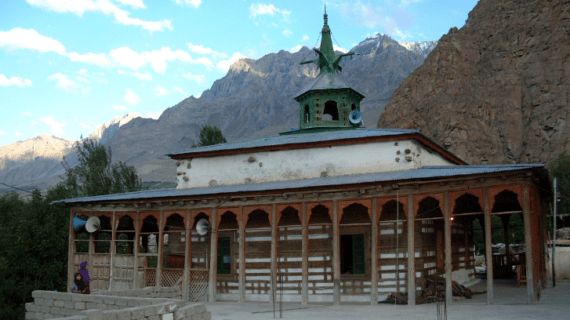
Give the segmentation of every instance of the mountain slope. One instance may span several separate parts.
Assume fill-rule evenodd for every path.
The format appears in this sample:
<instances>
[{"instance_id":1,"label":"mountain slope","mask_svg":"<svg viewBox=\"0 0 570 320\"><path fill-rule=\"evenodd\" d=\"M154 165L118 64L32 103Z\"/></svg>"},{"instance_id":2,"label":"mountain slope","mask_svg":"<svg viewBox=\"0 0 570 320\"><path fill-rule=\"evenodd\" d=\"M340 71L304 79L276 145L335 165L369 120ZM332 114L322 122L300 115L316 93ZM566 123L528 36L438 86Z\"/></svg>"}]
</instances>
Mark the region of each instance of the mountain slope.
<instances>
[{"instance_id":1,"label":"mountain slope","mask_svg":"<svg viewBox=\"0 0 570 320\"><path fill-rule=\"evenodd\" d=\"M570 151L570 122L566 121L570 115L568 106L570 87L570 0L537 1L493 0L481 0L470 14L466 24L460 31L454 28L442 38L421 67L415 70L396 91L378 122L378 127L397 128L417 128L465 160L470 163L494 163L506 161L522 163L549 162L561 153Z\"/></svg>"}]
</instances>

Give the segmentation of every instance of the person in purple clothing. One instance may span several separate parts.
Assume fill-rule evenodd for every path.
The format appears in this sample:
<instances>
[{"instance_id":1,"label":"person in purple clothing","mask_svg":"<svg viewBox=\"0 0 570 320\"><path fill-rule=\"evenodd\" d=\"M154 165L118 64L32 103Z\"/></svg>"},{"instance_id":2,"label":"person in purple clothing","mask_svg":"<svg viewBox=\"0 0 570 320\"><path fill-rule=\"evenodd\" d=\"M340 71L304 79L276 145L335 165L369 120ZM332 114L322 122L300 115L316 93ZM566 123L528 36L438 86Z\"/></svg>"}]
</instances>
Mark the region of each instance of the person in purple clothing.
<instances>
[{"instance_id":1,"label":"person in purple clothing","mask_svg":"<svg viewBox=\"0 0 570 320\"><path fill-rule=\"evenodd\" d=\"M90 281L89 273L87 269L87 261L83 261L80 265L80 270L77 272L80 273L82 275L86 288L85 293L88 294L90 293L89 283Z\"/></svg>"}]
</instances>

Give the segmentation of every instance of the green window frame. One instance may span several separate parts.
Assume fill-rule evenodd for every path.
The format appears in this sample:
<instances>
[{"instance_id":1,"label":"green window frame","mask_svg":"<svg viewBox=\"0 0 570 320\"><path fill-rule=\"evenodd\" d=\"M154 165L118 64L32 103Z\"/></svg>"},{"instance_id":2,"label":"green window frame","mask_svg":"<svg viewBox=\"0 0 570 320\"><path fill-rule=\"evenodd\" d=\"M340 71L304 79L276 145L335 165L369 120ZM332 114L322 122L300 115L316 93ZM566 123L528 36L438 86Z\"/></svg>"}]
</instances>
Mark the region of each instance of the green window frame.
<instances>
[{"instance_id":1,"label":"green window frame","mask_svg":"<svg viewBox=\"0 0 570 320\"><path fill-rule=\"evenodd\" d=\"M218 246L217 269L217 274L231 274L231 244L230 237L219 237L218 240Z\"/></svg>"}]
</instances>

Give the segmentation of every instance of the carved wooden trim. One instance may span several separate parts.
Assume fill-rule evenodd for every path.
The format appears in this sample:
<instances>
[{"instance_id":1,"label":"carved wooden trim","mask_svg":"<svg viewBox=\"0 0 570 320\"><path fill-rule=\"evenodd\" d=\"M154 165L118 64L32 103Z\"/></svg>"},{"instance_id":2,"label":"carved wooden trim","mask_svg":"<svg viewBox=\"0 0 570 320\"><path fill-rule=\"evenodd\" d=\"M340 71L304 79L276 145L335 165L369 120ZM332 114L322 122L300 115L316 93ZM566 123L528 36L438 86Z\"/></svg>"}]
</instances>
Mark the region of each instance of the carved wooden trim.
<instances>
[{"instance_id":1,"label":"carved wooden trim","mask_svg":"<svg viewBox=\"0 0 570 320\"><path fill-rule=\"evenodd\" d=\"M265 211L268 215L268 218L271 226L273 225L272 216L272 209L273 211L272 205L259 205L255 206L244 206L243 209L243 215L244 229L247 229L247 224L249 216L253 211L257 210L261 210Z\"/></svg>"},{"instance_id":2,"label":"carved wooden trim","mask_svg":"<svg viewBox=\"0 0 570 320\"><path fill-rule=\"evenodd\" d=\"M332 215L333 209L333 202L331 201L328 201L324 202L313 202L307 203L307 218L306 222L308 226L310 219L310 218L312 214L312 210L318 205L322 205L328 209L328 210L329 217L332 223L333 219L333 213Z\"/></svg>"},{"instance_id":3,"label":"carved wooden trim","mask_svg":"<svg viewBox=\"0 0 570 320\"><path fill-rule=\"evenodd\" d=\"M509 185L506 185L489 187L488 190L490 206L489 209L492 213L495 202L495 196L499 194L501 192L506 190L511 191L517 194L517 198L522 209L523 205L522 203L523 197L523 193L522 186L519 184L513 184Z\"/></svg>"},{"instance_id":4,"label":"carved wooden trim","mask_svg":"<svg viewBox=\"0 0 570 320\"><path fill-rule=\"evenodd\" d=\"M344 208L356 203L356 204L360 204L364 206L368 209L367 211L371 222L373 221L372 210L372 199L352 199L348 200L344 200L338 201L338 210L339 208L338 220L339 226L341 221L344 213Z\"/></svg>"},{"instance_id":5,"label":"carved wooden trim","mask_svg":"<svg viewBox=\"0 0 570 320\"><path fill-rule=\"evenodd\" d=\"M160 224L160 212L158 211L154 212L140 212L139 217L139 230L141 230L143 225L144 219L145 219L149 216L152 216L156 218L157 222L157 224ZM158 226L157 227L158 229Z\"/></svg>"},{"instance_id":6,"label":"carved wooden trim","mask_svg":"<svg viewBox=\"0 0 570 320\"><path fill-rule=\"evenodd\" d=\"M419 209L419 205L421 201L428 197L430 197L434 198L439 201L439 206L443 214L444 208L444 194L443 192L441 193L433 193L415 194L414 197L414 208L415 212L413 213L415 218L417 215Z\"/></svg>"},{"instance_id":7,"label":"carved wooden trim","mask_svg":"<svg viewBox=\"0 0 570 320\"><path fill-rule=\"evenodd\" d=\"M403 213L406 215L406 219L408 213L406 212L407 204L406 205L408 195L404 195L399 197L395 197L397 196L392 197L388 197L378 198L377 205L377 217L375 223L378 224L382 215L382 207L389 202L393 200L394 201L398 202L403 205L404 211Z\"/></svg>"},{"instance_id":8,"label":"carved wooden trim","mask_svg":"<svg viewBox=\"0 0 570 320\"><path fill-rule=\"evenodd\" d=\"M452 191L449 193L450 197L450 204L451 214L454 215L453 213L455 210L456 202L458 198L465 194L470 194L479 198L478 202L481 207L482 208L483 208L482 199L483 201L484 194L483 189L469 189L471 190L466 190Z\"/></svg>"},{"instance_id":9,"label":"carved wooden trim","mask_svg":"<svg viewBox=\"0 0 570 320\"><path fill-rule=\"evenodd\" d=\"M228 207L218 208L217 213L216 222L216 226L215 230L218 230L219 228L219 223L220 225L222 215L229 211L235 214L236 216L236 221L238 221L238 225L239 225L240 211L240 207L236 206L237 207Z\"/></svg>"},{"instance_id":10,"label":"carved wooden trim","mask_svg":"<svg viewBox=\"0 0 570 320\"><path fill-rule=\"evenodd\" d=\"M279 226L282 213L287 207L291 207L296 210L297 210L301 224L302 224L302 203L290 203L288 204L278 204L277 207L277 212L276 216L277 226Z\"/></svg>"}]
</instances>

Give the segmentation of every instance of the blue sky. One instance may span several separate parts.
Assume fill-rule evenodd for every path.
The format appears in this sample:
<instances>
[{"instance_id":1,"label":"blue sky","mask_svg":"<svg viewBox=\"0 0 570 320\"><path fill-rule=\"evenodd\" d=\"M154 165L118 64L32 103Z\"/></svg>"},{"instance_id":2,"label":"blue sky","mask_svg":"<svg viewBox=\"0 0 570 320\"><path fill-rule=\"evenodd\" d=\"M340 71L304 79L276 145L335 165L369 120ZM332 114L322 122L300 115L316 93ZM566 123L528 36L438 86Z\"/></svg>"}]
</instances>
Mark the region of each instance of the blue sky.
<instances>
[{"instance_id":1,"label":"blue sky","mask_svg":"<svg viewBox=\"0 0 570 320\"><path fill-rule=\"evenodd\" d=\"M216 80L223 77L232 63L242 57L259 58L266 54L283 50L295 51L301 46L314 47L322 27L323 0L311 1L173 0L2 0L0 6L0 146L46 133L65 139L76 140L91 133L96 127L118 116L134 111L146 117L158 117L162 111L193 95L197 97ZM338 46L348 49L375 33L388 34L397 41L406 42L438 39L452 27L461 27L478 0L412 0L356 1L327 0L329 23Z\"/></svg>"}]
</instances>

